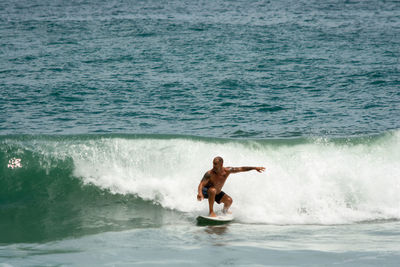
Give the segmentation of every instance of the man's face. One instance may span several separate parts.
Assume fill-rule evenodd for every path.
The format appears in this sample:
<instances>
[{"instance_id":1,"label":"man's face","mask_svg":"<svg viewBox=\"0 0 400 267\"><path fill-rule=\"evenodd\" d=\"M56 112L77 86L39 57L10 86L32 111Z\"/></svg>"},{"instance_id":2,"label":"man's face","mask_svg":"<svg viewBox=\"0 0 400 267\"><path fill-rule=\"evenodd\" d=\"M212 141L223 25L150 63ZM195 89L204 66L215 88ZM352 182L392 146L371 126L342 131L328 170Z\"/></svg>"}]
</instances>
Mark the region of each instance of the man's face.
<instances>
[{"instance_id":1,"label":"man's face","mask_svg":"<svg viewBox=\"0 0 400 267\"><path fill-rule=\"evenodd\" d=\"M213 163L213 168L216 170L220 170L222 166L222 161L218 160L214 160Z\"/></svg>"}]
</instances>

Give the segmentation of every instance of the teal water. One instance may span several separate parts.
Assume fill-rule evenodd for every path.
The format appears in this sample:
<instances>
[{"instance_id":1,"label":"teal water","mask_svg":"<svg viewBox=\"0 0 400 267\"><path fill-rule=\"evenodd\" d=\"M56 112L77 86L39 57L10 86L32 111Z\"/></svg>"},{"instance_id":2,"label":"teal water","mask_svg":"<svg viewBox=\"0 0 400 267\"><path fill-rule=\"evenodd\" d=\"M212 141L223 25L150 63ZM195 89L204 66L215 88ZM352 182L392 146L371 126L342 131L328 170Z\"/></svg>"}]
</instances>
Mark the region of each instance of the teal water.
<instances>
[{"instance_id":1,"label":"teal water","mask_svg":"<svg viewBox=\"0 0 400 267\"><path fill-rule=\"evenodd\" d=\"M16 266L59 265L105 265L120 266L127 265L150 266L186 266L191 265L198 266L206 264L212 266L371 266L397 266L399 257L398 234L399 223L371 224L352 226L280 226L231 224L227 227L215 227L195 228L188 222L171 225L165 225L161 228L150 228L117 232L111 232L67 240L50 242L42 244L19 244L3 246L0 255L8 263Z\"/></svg>"},{"instance_id":2,"label":"teal water","mask_svg":"<svg viewBox=\"0 0 400 267\"><path fill-rule=\"evenodd\" d=\"M400 32L399 1L359 1L159 1L88 1L0 1L0 266L53 266L144 265L281 266L397 266L400 259L399 235L400 205L400 115ZM252 172L232 175L223 189L235 200L232 209L236 219L232 224L216 227L196 226L196 216L207 212L207 203L195 201L198 182L216 154L222 156L227 166L259 165L268 168L264 174Z\"/></svg>"},{"instance_id":3,"label":"teal water","mask_svg":"<svg viewBox=\"0 0 400 267\"><path fill-rule=\"evenodd\" d=\"M0 6L0 95L1 118L0 131L4 134L55 134L107 133L139 133L186 134L199 136L257 138L333 135L338 136L373 134L399 128L399 87L400 83L399 60L400 31L398 14L400 7L398 1L251 1L226 1L53 1L31 1L1 1Z\"/></svg>"}]
</instances>

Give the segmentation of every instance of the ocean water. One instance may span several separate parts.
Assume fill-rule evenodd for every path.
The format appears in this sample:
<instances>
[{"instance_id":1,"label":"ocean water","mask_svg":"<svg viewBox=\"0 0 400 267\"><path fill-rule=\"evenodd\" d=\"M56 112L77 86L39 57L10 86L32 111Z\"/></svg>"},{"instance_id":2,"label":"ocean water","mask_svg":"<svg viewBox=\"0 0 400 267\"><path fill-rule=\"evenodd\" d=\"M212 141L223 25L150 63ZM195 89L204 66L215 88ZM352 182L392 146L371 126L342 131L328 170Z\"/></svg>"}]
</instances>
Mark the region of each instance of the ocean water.
<instances>
[{"instance_id":1,"label":"ocean water","mask_svg":"<svg viewBox=\"0 0 400 267\"><path fill-rule=\"evenodd\" d=\"M399 266L400 249L400 1L357 1L137 1L49 1L3 0L0 6L0 266L160 266ZM196 201L198 183L216 155L224 157L226 166L266 166L266 173L249 172L231 175L223 189L233 198L234 222L224 226L198 226L195 217L207 213L207 203Z\"/></svg>"}]
</instances>

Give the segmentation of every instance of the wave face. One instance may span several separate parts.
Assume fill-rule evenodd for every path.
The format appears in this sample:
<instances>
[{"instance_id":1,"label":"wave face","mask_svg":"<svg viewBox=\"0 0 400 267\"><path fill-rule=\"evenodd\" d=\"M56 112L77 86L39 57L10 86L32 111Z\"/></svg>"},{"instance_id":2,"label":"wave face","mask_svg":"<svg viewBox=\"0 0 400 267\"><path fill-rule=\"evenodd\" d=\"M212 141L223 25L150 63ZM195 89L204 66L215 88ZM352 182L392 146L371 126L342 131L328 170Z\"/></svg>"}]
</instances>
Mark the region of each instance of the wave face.
<instances>
[{"instance_id":1,"label":"wave face","mask_svg":"<svg viewBox=\"0 0 400 267\"><path fill-rule=\"evenodd\" d=\"M245 223L294 224L340 224L366 221L400 219L400 130L378 136L346 139L334 139L234 140L179 136L141 135L32 136L3 136L0 140L0 188L1 242L40 240L99 231L154 226L165 224L169 213L177 215L176 211L191 214L208 211L206 202L196 202L197 186L204 172L211 168L212 158L218 155L225 159L225 166L265 166L268 170L261 175L255 171L230 175L223 190L235 200L232 208L238 220Z\"/></svg>"}]
</instances>

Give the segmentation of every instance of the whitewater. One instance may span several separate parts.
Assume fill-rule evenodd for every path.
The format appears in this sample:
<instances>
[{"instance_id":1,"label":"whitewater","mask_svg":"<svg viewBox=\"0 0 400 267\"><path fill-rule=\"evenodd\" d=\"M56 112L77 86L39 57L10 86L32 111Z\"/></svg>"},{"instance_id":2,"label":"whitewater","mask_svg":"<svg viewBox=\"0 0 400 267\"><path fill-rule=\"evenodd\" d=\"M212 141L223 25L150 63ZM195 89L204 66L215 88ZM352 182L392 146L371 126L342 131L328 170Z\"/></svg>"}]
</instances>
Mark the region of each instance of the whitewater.
<instances>
[{"instance_id":1,"label":"whitewater","mask_svg":"<svg viewBox=\"0 0 400 267\"><path fill-rule=\"evenodd\" d=\"M152 203L165 209L179 212L191 216L207 212L208 207L206 203L196 201L198 183L205 172L211 168L213 156L223 156L225 166L266 166L266 173L249 172L232 174L228 179L223 190L233 198L232 210L238 222L247 224L251 223L283 225L302 224L347 224L367 222L399 220L400 216L400 131L392 131L381 135L339 139L320 138L245 140L222 139L187 136L155 135L103 135L61 136L3 136L0 143L1 155L5 164L14 159L20 159L20 168L11 168L3 163L2 177L18 177L23 180L32 179L22 170L51 174L60 169L68 169L57 178L81 182L80 188L91 184L108 194L133 197ZM8 185L10 190L17 188L9 178Z\"/></svg>"}]
</instances>

